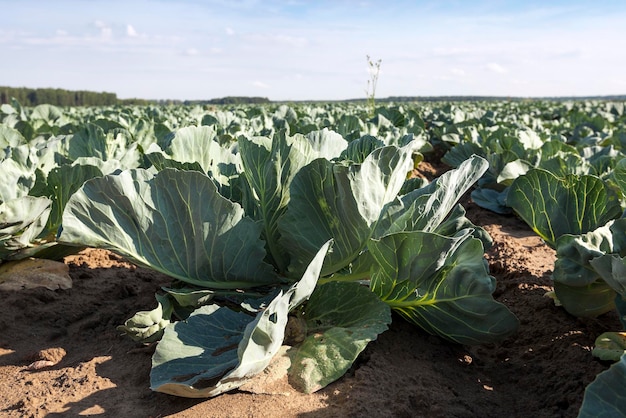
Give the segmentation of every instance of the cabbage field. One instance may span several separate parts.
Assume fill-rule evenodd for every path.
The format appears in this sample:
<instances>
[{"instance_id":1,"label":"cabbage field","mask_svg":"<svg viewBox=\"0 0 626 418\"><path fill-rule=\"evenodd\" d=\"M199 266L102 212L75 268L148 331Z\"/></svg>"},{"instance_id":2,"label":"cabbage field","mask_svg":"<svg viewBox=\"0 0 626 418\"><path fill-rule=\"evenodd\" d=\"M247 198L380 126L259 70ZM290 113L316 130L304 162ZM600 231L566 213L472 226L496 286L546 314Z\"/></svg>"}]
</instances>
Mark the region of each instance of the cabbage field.
<instances>
[{"instance_id":1,"label":"cabbage field","mask_svg":"<svg viewBox=\"0 0 626 418\"><path fill-rule=\"evenodd\" d=\"M586 361L602 369L574 400L559 403L544 416L626 416L626 219L626 116L623 101L549 101L423 102L378 105L375 109L360 103L311 103L217 106L128 106L59 108L46 104L27 109L15 101L0 107L0 293L28 292L13 284L16 269L30 269L34 260L74 261L87 249L106 250L128 267L161 278L150 307L139 306L120 323L108 323L105 332L123 334L124 342L151 353L151 366L141 383L155 392L183 398L213 398L242 390L283 360L289 362L283 373L291 388L303 394L332 393L339 383L355 375L385 334L400 329L454 350L479 353L482 348L514 343L522 327L533 327L509 307L496 271L507 263L492 256L504 245L477 218L517 223L551 256L541 297L550 304L541 308L576 324L591 324L598 332L585 347ZM409 409L418 415L475 416L475 412L425 408L413 400ZM32 296L46 303L79 292L70 285ZM29 370L56 366L55 361L39 359ZM24 412L23 399L2 411ZM15 310L37 309L22 298ZM15 342L0 340L0 349L10 351ZM132 301L134 283L128 283L125 297ZM489 384L480 382L484 392L493 390Z\"/></svg>"}]
</instances>

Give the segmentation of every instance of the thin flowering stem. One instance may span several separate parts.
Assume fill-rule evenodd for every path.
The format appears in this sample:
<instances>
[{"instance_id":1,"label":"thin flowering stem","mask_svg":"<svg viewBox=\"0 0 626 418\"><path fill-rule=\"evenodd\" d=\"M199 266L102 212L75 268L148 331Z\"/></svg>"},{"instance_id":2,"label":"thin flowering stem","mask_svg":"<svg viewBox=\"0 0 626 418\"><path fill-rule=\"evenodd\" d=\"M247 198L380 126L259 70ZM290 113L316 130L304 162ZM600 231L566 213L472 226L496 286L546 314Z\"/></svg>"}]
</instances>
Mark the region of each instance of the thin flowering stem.
<instances>
[{"instance_id":1,"label":"thin flowering stem","mask_svg":"<svg viewBox=\"0 0 626 418\"><path fill-rule=\"evenodd\" d=\"M375 111L375 98L376 88L380 71L380 67L383 59L376 60L378 61L373 61L369 55L366 55L366 59L368 64L368 72L370 76L367 83L366 93L367 103L370 109L370 113L373 115Z\"/></svg>"}]
</instances>

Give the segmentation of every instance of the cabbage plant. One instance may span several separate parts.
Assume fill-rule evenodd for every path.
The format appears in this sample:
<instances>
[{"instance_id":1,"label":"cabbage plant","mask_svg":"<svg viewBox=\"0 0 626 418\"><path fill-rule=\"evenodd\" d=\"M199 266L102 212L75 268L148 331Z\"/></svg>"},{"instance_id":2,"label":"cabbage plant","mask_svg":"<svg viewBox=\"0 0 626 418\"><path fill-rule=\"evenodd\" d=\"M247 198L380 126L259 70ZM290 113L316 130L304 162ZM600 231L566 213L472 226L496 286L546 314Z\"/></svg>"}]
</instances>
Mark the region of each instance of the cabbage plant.
<instances>
[{"instance_id":1,"label":"cabbage plant","mask_svg":"<svg viewBox=\"0 0 626 418\"><path fill-rule=\"evenodd\" d=\"M373 147L371 138L357 139L352 147L338 134L325 130L290 136L284 132L269 137L240 137L236 145L221 144L208 127L191 127L174 133L167 143L153 149L151 160L160 163L148 169L130 169L89 180L70 198L64 212L59 242L111 249L140 265L165 273L176 280L158 299L157 309L133 316L121 329L139 341L159 341L153 359L151 385L154 390L187 397L208 397L235 388L266 367L282 344L292 345L290 379L303 392L315 391L343 375L366 345L389 326L392 309L430 333L464 344L495 341L510 335L517 328L517 318L491 296L495 286L483 255L490 237L467 219L457 201L488 168L485 159L474 157L429 185L399 195L415 162L419 142ZM191 146L199 137L216 143Z\"/></svg>"},{"instance_id":2,"label":"cabbage plant","mask_svg":"<svg viewBox=\"0 0 626 418\"><path fill-rule=\"evenodd\" d=\"M551 247L558 251L553 274L554 290L557 298L567 311L577 316L594 317L614 308L613 300L616 295L611 289L589 265L589 259L601 254L593 251L590 247L598 246L606 234L592 232L621 215L620 203L612 189L599 177L591 175L577 175L571 174L561 177L542 169L532 169L511 184L506 203ZM608 243L602 245L608 248Z\"/></svg>"},{"instance_id":3,"label":"cabbage plant","mask_svg":"<svg viewBox=\"0 0 626 418\"><path fill-rule=\"evenodd\" d=\"M69 248L57 245L55 238L59 228L65 204L69 198L86 180L102 174L98 168L90 165L70 164L59 164L58 160L62 160L59 144L66 138L56 137L47 138L38 137L28 142L18 131L3 125L0 129L0 147L4 148L0 154L0 177L4 179L0 186L0 262L20 260L29 257L59 259L71 252L75 252L75 247ZM43 112L44 107L38 109Z\"/></svg>"},{"instance_id":4,"label":"cabbage plant","mask_svg":"<svg viewBox=\"0 0 626 418\"><path fill-rule=\"evenodd\" d=\"M626 284L624 280L626 268L626 219L620 217L622 210L617 194L607 183L597 176L571 174L560 177L546 170L534 169L512 183L507 202L549 246L557 251L553 274L555 298L569 313L578 317L595 317L616 309L624 326L626 322ZM586 388L583 403L579 413L579 417L622 415L626 408L626 403L623 394L623 383L626 376L623 362L626 345L618 342L622 340L617 332L609 332L597 337L593 354L603 359L618 361L609 370L602 373ZM615 180L618 185L622 185L623 177L618 173Z\"/></svg>"}]
</instances>

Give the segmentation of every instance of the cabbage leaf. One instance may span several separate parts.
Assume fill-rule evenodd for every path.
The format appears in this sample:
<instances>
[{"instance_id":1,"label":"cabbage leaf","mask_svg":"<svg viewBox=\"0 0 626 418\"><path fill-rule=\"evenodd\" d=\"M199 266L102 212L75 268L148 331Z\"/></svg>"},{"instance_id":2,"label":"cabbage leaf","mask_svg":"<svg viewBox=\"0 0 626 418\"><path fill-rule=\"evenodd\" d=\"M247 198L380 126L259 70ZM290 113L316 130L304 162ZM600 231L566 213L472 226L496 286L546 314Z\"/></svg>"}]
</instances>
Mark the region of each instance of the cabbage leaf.
<instances>
[{"instance_id":1,"label":"cabbage leaf","mask_svg":"<svg viewBox=\"0 0 626 418\"><path fill-rule=\"evenodd\" d=\"M245 215L241 206L221 196L213 182L201 173L166 169L155 174L143 169L134 169L90 180L69 199L63 217L63 229L58 240L67 244L83 245L109 249L128 258L138 264L162 272L185 282L207 288L224 289L248 288L280 282L271 265L264 262L265 250L260 235L260 226Z\"/></svg>"},{"instance_id":2,"label":"cabbage leaf","mask_svg":"<svg viewBox=\"0 0 626 418\"><path fill-rule=\"evenodd\" d=\"M451 237L420 231L392 233L377 240L372 239L367 247L377 263L372 269L371 290L404 318L430 333L461 344L474 344L500 340L516 331L519 321L504 305L494 300L492 294L495 289L495 279L488 274L482 242L472 236L472 229L466 229Z\"/></svg>"}]
</instances>

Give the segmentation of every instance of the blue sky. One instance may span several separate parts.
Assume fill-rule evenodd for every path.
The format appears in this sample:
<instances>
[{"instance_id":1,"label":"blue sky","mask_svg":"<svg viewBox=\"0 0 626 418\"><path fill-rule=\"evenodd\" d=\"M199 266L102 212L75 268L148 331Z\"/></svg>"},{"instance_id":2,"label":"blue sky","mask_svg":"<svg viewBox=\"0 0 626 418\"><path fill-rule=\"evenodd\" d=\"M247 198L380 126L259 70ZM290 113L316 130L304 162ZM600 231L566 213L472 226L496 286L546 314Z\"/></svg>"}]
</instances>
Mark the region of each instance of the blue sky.
<instances>
[{"instance_id":1,"label":"blue sky","mask_svg":"<svg viewBox=\"0 0 626 418\"><path fill-rule=\"evenodd\" d=\"M226 96L261 96L276 100L336 100L364 97L369 75L366 55L381 61L376 97L402 96L481 95L538 97L626 94L626 2L622 0L516 1L476 0L472 1L278 0L190 0L172 1L98 0L12 1L0 0L0 85L19 87L47 87L115 92L120 98L173 99L207 99Z\"/></svg>"}]
</instances>

